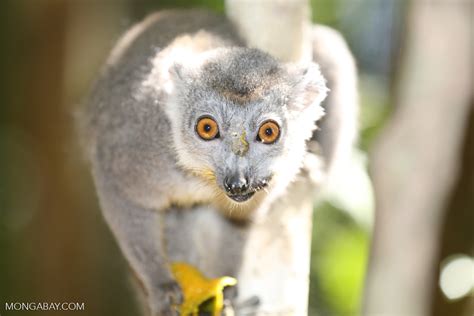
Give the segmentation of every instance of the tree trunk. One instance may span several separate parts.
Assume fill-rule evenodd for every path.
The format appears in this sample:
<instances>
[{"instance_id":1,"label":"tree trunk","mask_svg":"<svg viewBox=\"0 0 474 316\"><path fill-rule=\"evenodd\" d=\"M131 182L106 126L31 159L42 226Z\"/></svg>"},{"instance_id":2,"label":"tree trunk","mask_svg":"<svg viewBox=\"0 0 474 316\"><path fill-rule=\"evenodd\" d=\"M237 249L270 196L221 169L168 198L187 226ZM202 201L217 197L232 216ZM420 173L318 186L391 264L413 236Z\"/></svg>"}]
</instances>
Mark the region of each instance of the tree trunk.
<instances>
[{"instance_id":1,"label":"tree trunk","mask_svg":"<svg viewBox=\"0 0 474 316\"><path fill-rule=\"evenodd\" d=\"M396 96L398 106L372 154L372 171L376 196L376 220L367 282L364 315L427 315L429 311L431 290L435 285L437 246L447 201L458 175L463 135L471 106L472 82L472 31L470 3L465 1L439 0L435 2L413 1L412 5L405 53L400 74Z\"/></svg>"},{"instance_id":2,"label":"tree trunk","mask_svg":"<svg viewBox=\"0 0 474 316\"><path fill-rule=\"evenodd\" d=\"M237 27L240 34L246 42L247 46L258 48L269 53L282 61L290 62L307 61L312 60L311 35L311 8L308 0L283 0L265 1L243 0L226 0L226 14Z\"/></svg>"}]
</instances>

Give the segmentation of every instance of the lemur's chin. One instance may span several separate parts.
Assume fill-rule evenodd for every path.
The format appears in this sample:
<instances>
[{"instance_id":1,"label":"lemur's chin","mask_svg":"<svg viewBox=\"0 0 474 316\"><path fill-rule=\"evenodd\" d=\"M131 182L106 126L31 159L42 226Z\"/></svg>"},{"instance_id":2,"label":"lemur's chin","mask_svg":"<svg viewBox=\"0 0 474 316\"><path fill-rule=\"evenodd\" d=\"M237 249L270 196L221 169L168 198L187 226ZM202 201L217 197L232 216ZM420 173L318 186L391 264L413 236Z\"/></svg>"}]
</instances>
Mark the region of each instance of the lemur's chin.
<instances>
[{"instance_id":1,"label":"lemur's chin","mask_svg":"<svg viewBox=\"0 0 474 316\"><path fill-rule=\"evenodd\" d=\"M255 193L256 192L248 192L250 193L243 194L227 195L229 198L236 202L241 203L245 202L252 198Z\"/></svg>"}]
</instances>

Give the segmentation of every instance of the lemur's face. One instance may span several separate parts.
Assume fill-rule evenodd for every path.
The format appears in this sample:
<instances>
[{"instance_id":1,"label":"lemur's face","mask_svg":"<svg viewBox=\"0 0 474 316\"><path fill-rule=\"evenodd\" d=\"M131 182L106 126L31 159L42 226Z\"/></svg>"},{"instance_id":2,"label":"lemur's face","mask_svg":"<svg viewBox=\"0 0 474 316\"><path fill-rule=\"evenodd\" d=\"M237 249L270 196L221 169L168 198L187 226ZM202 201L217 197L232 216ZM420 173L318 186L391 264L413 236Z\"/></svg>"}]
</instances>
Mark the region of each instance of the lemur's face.
<instances>
[{"instance_id":1,"label":"lemur's face","mask_svg":"<svg viewBox=\"0 0 474 316\"><path fill-rule=\"evenodd\" d=\"M176 86L173 104L179 108L179 117L174 115L173 129L180 165L198 176L216 185L218 194L225 194L230 201L241 203L249 200L259 191L268 193L277 186L286 185L295 177L300 168L306 152L305 143L311 136L317 119L321 117L323 112L319 104L326 94L324 81L315 64L305 68L280 64L271 57L256 50L235 48L221 51L210 60L191 72L181 67L176 70L175 79L180 82Z\"/></svg>"}]
</instances>

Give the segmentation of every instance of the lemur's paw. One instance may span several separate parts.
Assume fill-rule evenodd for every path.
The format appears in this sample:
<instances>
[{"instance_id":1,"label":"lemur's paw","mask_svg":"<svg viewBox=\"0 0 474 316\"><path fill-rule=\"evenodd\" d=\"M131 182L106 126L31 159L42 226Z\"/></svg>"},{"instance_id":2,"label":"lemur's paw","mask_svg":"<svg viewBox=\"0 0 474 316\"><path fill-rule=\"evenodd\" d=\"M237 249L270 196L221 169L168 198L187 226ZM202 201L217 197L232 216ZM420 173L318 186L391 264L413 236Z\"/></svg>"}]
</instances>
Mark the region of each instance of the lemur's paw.
<instances>
[{"instance_id":1,"label":"lemur's paw","mask_svg":"<svg viewBox=\"0 0 474 316\"><path fill-rule=\"evenodd\" d=\"M236 315L240 315L253 316L258 315L258 313L260 305L260 300L257 296L253 296L241 301L239 301L234 303L234 307L235 313Z\"/></svg>"},{"instance_id":2,"label":"lemur's paw","mask_svg":"<svg viewBox=\"0 0 474 316\"><path fill-rule=\"evenodd\" d=\"M159 288L150 299L152 299L151 306L152 304L152 316L179 316L180 314L179 310L181 305L183 301L183 294L181 289L177 282L173 280L168 281L168 282L160 284Z\"/></svg>"},{"instance_id":3,"label":"lemur's paw","mask_svg":"<svg viewBox=\"0 0 474 316\"><path fill-rule=\"evenodd\" d=\"M164 293L166 300L169 305L178 306L183 303L183 299L184 299L182 290L180 286L175 280L168 282L161 285L161 287Z\"/></svg>"}]
</instances>

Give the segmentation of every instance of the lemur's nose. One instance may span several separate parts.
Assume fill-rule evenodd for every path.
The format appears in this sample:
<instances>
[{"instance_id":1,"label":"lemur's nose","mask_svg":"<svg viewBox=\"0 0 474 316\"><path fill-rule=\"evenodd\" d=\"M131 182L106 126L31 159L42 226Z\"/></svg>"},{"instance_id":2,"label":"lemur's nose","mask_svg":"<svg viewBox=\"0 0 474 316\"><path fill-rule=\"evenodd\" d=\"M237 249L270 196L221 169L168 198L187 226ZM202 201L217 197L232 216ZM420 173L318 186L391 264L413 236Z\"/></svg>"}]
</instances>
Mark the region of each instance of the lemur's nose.
<instances>
[{"instance_id":1,"label":"lemur's nose","mask_svg":"<svg viewBox=\"0 0 474 316\"><path fill-rule=\"evenodd\" d=\"M245 193L248 189L249 187L247 178L241 175L236 175L229 177L225 178L224 182L224 186L227 192L233 195Z\"/></svg>"}]
</instances>

